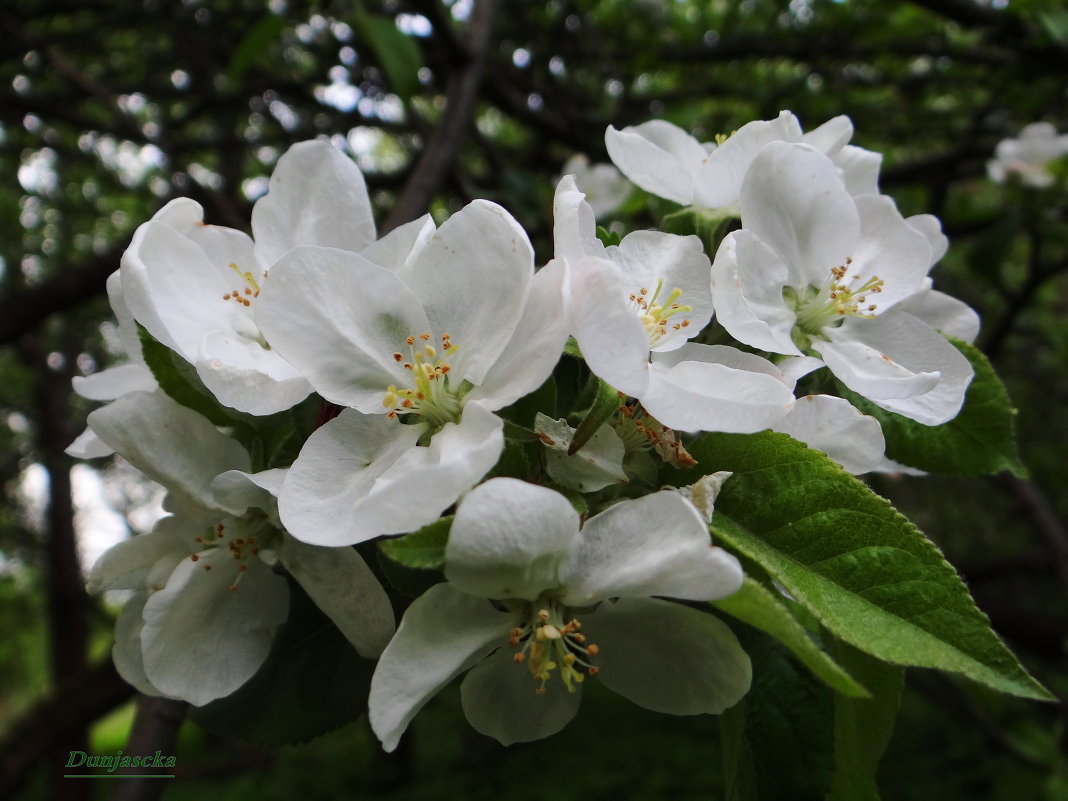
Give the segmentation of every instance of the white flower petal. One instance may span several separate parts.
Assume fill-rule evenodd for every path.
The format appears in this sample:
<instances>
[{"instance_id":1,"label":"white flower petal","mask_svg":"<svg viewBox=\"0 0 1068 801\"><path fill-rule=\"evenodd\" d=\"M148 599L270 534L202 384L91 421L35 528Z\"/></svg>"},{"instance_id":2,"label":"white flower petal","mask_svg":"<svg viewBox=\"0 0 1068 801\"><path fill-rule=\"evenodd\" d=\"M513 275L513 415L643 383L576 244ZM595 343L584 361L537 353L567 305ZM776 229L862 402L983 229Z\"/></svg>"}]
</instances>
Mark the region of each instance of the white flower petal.
<instances>
[{"instance_id":1,"label":"white flower petal","mask_svg":"<svg viewBox=\"0 0 1068 801\"><path fill-rule=\"evenodd\" d=\"M842 264L852 255L858 241L860 225L856 204L841 184L835 166L825 155L806 145L772 141L757 155L745 177L741 191L742 225L775 251L790 270L790 286L823 285L830 276L830 269Z\"/></svg>"},{"instance_id":2,"label":"white flower petal","mask_svg":"<svg viewBox=\"0 0 1068 801\"><path fill-rule=\"evenodd\" d=\"M850 389L880 404L890 399L908 398L928 392L939 383L940 375L938 371L915 371L899 363L881 348L843 335L839 336L836 331L834 340L828 342L817 341L811 346L820 354L831 371Z\"/></svg>"},{"instance_id":3,"label":"white flower petal","mask_svg":"<svg viewBox=\"0 0 1068 801\"><path fill-rule=\"evenodd\" d=\"M974 342L979 333L981 322L978 314L968 305L956 298L931 288L931 282L928 278L924 289L899 303L895 308L915 316L942 333L970 343Z\"/></svg>"},{"instance_id":4,"label":"white flower petal","mask_svg":"<svg viewBox=\"0 0 1068 801\"><path fill-rule=\"evenodd\" d=\"M938 263L947 251L949 243L948 238L943 234L941 222L936 216L927 214L909 216L906 220L907 224L925 236L931 249L931 264Z\"/></svg>"},{"instance_id":5,"label":"white flower petal","mask_svg":"<svg viewBox=\"0 0 1068 801\"><path fill-rule=\"evenodd\" d=\"M677 303L691 307L690 311L680 311L669 319L672 324L688 319L689 323L687 330L657 346L654 350L667 350L681 345L690 336L694 336L704 328L711 318L713 310L709 280L711 265L697 236L680 236L653 231L636 231L627 235L617 247L606 249L605 256L619 268L622 280L621 289L625 296L639 293L645 287L651 304L654 293L658 295L656 301L662 304L676 288L682 291ZM657 294L657 286L661 280L663 285Z\"/></svg>"},{"instance_id":6,"label":"white flower petal","mask_svg":"<svg viewBox=\"0 0 1068 801\"><path fill-rule=\"evenodd\" d=\"M130 363L114 366L84 377L78 376L72 377L72 387L77 394L86 399L100 401L111 401L129 392L141 391L150 392L155 390L158 385L150 370L142 364Z\"/></svg>"},{"instance_id":7,"label":"white flower petal","mask_svg":"<svg viewBox=\"0 0 1068 801\"><path fill-rule=\"evenodd\" d=\"M882 160L882 154L852 145L847 145L834 157L834 161L840 170L843 183L850 195L855 196L879 193L878 184L878 177Z\"/></svg>"},{"instance_id":8,"label":"white flower petal","mask_svg":"<svg viewBox=\"0 0 1068 801\"><path fill-rule=\"evenodd\" d=\"M728 627L712 615L684 606L657 599L625 598L615 602L605 603L582 620L586 639L599 645L597 680L639 706L662 713L681 715L708 713L717 714L737 703L749 689L751 681L750 660Z\"/></svg>"},{"instance_id":9,"label":"white flower petal","mask_svg":"<svg viewBox=\"0 0 1068 801\"><path fill-rule=\"evenodd\" d=\"M257 321L269 344L313 384L317 392L336 404L357 408L368 414L384 413L383 398L389 384L408 384L409 377L393 355L400 352L405 360L410 359L406 338L433 331L420 303L394 272L369 262L361 256L336 249L305 247L288 252L272 269L271 276L255 306Z\"/></svg>"},{"instance_id":10,"label":"white flower petal","mask_svg":"<svg viewBox=\"0 0 1068 801\"><path fill-rule=\"evenodd\" d=\"M516 615L498 611L488 601L463 594L446 584L439 584L432 587L409 606L394 637L383 652L372 679L368 702L370 724L387 752L393 751L409 723L426 702L456 676L482 659L491 651L506 644L509 630L519 621Z\"/></svg>"},{"instance_id":11,"label":"white flower petal","mask_svg":"<svg viewBox=\"0 0 1068 801\"><path fill-rule=\"evenodd\" d=\"M506 347L479 385L466 397L470 401L476 400L491 410L503 408L537 389L551 374L559 360L570 332L571 318L571 296L566 290L568 278L568 263L562 260L554 260L535 274L522 316Z\"/></svg>"},{"instance_id":12,"label":"white flower petal","mask_svg":"<svg viewBox=\"0 0 1068 801\"><path fill-rule=\"evenodd\" d=\"M114 589L140 589L150 574L161 561L169 562L171 569L194 552L192 536L185 540L176 536L170 531L155 531L151 533L141 534L116 544L103 553L92 567L87 582L87 590L93 594Z\"/></svg>"},{"instance_id":13,"label":"white flower petal","mask_svg":"<svg viewBox=\"0 0 1068 801\"><path fill-rule=\"evenodd\" d=\"M563 487L581 492L592 492L615 483L628 482L622 464L627 449L619 436L610 425L602 425L577 453L571 455L567 453L575 431L562 419L556 421L538 411L535 420L535 431L547 449L545 453L546 470L552 479Z\"/></svg>"},{"instance_id":14,"label":"white flower petal","mask_svg":"<svg viewBox=\"0 0 1068 801\"><path fill-rule=\"evenodd\" d=\"M248 470L250 466L249 455L239 443L218 431L207 419L160 393L137 392L125 395L108 405L92 412L88 417L88 425L100 438L147 476L163 485L169 490L181 492L202 506L211 507L214 503L208 484L216 475L231 469Z\"/></svg>"},{"instance_id":15,"label":"white flower petal","mask_svg":"<svg viewBox=\"0 0 1068 801\"><path fill-rule=\"evenodd\" d=\"M914 374L936 376L937 381L925 390L904 394L888 394L880 396L851 387L885 409L901 414L925 425L939 425L953 419L959 412L974 374L970 362L952 344L925 322L895 307L889 312L869 321L850 319L842 326L842 334L871 349L876 358L886 357ZM836 375L849 387L849 382L836 371Z\"/></svg>"},{"instance_id":16,"label":"white flower petal","mask_svg":"<svg viewBox=\"0 0 1068 801\"><path fill-rule=\"evenodd\" d=\"M564 175L557 186L554 198L554 254L556 258L576 261L585 256L603 256L605 248L596 235L596 222L592 208L585 200L583 193L578 190L574 176Z\"/></svg>"},{"instance_id":17,"label":"white flower petal","mask_svg":"<svg viewBox=\"0 0 1068 801\"><path fill-rule=\"evenodd\" d=\"M246 510L250 507L260 509L272 517L277 517L277 496L284 481L286 469L273 469L256 473L251 473L238 470L229 470L217 476L211 481L210 490L217 504L228 509Z\"/></svg>"},{"instance_id":18,"label":"white flower petal","mask_svg":"<svg viewBox=\"0 0 1068 801\"><path fill-rule=\"evenodd\" d=\"M614 388L632 396L641 397L647 388L648 372L649 337L634 308L627 301L623 291L622 277L618 267L606 259L586 257L570 265L571 288L573 308L572 332L591 371Z\"/></svg>"},{"instance_id":19,"label":"white flower petal","mask_svg":"<svg viewBox=\"0 0 1068 801\"><path fill-rule=\"evenodd\" d=\"M415 443L427 427L420 425L407 425L379 416L367 416L348 410L316 431L308 440L287 476L279 502L282 522L295 537L310 544L334 546L353 544L382 535L409 532L431 523L496 464L503 446L502 421L475 401L467 403L460 424L449 423L433 436L428 447L418 447Z\"/></svg>"},{"instance_id":20,"label":"white flower petal","mask_svg":"<svg viewBox=\"0 0 1068 801\"><path fill-rule=\"evenodd\" d=\"M515 479L501 477L491 479L470 491L459 505L445 550L445 575L451 584L464 593L484 598L500 599L517 598L534 600L547 591L559 587L559 566L567 558L579 539L579 515L566 498L555 491Z\"/></svg>"},{"instance_id":21,"label":"white flower petal","mask_svg":"<svg viewBox=\"0 0 1068 801\"><path fill-rule=\"evenodd\" d=\"M524 230L502 207L485 200L476 200L446 220L412 263L408 285L422 303L434 333L450 334L457 351L455 356L450 355L450 364L460 377L478 385L506 347L522 315L534 273L533 250Z\"/></svg>"},{"instance_id":22,"label":"white flower petal","mask_svg":"<svg viewBox=\"0 0 1068 801\"><path fill-rule=\"evenodd\" d=\"M483 734L494 738L506 746L519 742L528 742L545 738L563 729L576 716L581 698L581 686L571 693L558 681L549 682L543 695L536 692L540 684L531 674L525 665L514 663L512 649L502 648L472 668L461 682L461 701L466 718L473 728Z\"/></svg>"},{"instance_id":23,"label":"white flower petal","mask_svg":"<svg viewBox=\"0 0 1068 801\"><path fill-rule=\"evenodd\" d=\"M150 683L145 673L142 654L141 634L143 626L142 612L147 596L145 592L139 592L126 601L116 620L115 633L115 640L112 650L112 656L118 675L144 695L158 696L162 693Z\"/></svg>"},{"instance_id":24,"label":"white flower petal","mask_svg":"<svg viewBox=\"0 0 1068 801\"><path fill-rule=\"evenodd\" d=\"M366 186L361 172L352 160L328 142L317 140L294 144L279 160L268 184L268 193L257 201L253 209L251 222L260 263L268 267L290 249L304 245L316 245L354 251L364 248L375 240L375 227Z\"/></svg>"},{"instance_id":25,"label":"white flower petal","mask_svg":"<svg viewBox=\"0 0 1068 801\"><path fill-rule=\"evenodd\" d=\"M815 148L833 159L852 137L854 130L852 122L848 116L840 115L831 119L809 132L800 137L800 141Z\"/></svg>"},{"instance_id":26,"label":"white flower petal","mask_svg":"<svg viewBox=\"0 0 1068 801\"><path fill-rule=\"evenodd\" d=\"M354 544L385 533L378 530L389 516L390 510L380 511L373 521L366 519L368 510L374 507L373 491L378 480L394 468L399 458L415 446L425 427L403 425L396 420L345 410L339 416L320 427L310 436L288 473L279 496L279 514L287 530L300 540L314 545L337 546ZM417 487L411 484L412 497L417 497Z\"/></svg>"},{"instance_id":27,"label":"white flower petal","mask_svg":"<svg viewBox=\"0 0 1068 801\"><path fill-rule=\"evenodd\" d=\"M884 281L880 293L867 295L867 302L876 304L880 313L919 290L923 286L926 275L933 263L931 248L927 235L905 221L890 197L869 195L854 199L861 223L860 238L853 252L847 275L842 281L852 286L861 286L874 276Z\"/></svg>"},{"instance_id":28,"label":"white flower petal","mask_svg":"<svg viewBox=\"0 0 1068 801\"><path fill-rule=\"evenodd\" d=\"M310 394L312 388L308 381L276 352L265 348L257 341L251 341L228 331L217 330L205 333L195 365L198 376L221 404L254 415L269 415L291 408Z\"/></svg>"},{"instance_id":29,"label":"white flower petal","mask_svg":"<svg viewBox=\"0 0 1068 801\"><path fill-rule=\"evenodd\" d=\"M436 227L431 216L428 214L398 227L360 251L360 255L369 261L393 271L405 279L411 264L436 231Z\"/></svg>"},{"instance_id":30,"label":"white flower petal","mask_svg":"<svg viewBox=\"0 0 1068 801\"><path fill-rule=\"evenodd\" d=\"M781 378L773 374L737 368L717 362L717 354L713 351L699 352L692 344L687 351L687 360L673 364L656 359L650 367L649 387L641 397L642 404L650 414L663 424L680 431L720 431L732 433L752 433L765 429L784 416L793 405L793 393Z\"/></svg>"},{"instance_id":31,"label":"white flower petal","mask_svg":"<svg viewBox=\"0 0 1068 801\"><path fill-rule=\"evenodd\" d=\"M610 157L623 174L640 187L653 194L685 205L693 202L695 175L707 156L707 151L697 140L675 125L662 120L653 120L637 126L624 128L621 132L610 125L605 134L605 144Z\"/></svg>"},{"instance_id":32,"label":"white flower petal","mask_svg":"<svg viewBox=\"0 0 1068 801\"><path fill-rule=\"evenodd\" d=\"M583 527L578 547L560 569L565 590L564 603L570 606L583 606L611 597L661 595L690 600L709 600L722 598L738 591L744 576L736 558L711 543L707 523L693 505L674 492L665 490L634 500L620 502L588 520Z\"/></svg>"},{"instance_id":33,"label":"white flower petal","mask_svg":"<svg viewBox=\"0 0 1068 801\"><path fill-rule=\"evenodd\" d=\"M80 459L89 459L105 457L114 453L114 449L104 443L91 429L87 428L63 451L70 457Z\"/></svg>"},{"instance_id":34,"label":"white flower petal","mask_svg":"<svg viewBox=\"0 0 1068 801\"><path fill-rule=\"evenodd\" d=\"M144 606L144 626L141 636L145 673L151 683L167 696L182 699L199 706L232 693L254 675L268 655L272 641L272 629L284 621L288 610L288 591L284 577L274 574L259 558L248 559L245 573L238 573L238 562L221 548L201 555L199 561L184 560L175 568L165 588L153 594ZM236 590L229 590L240 574L241 578Z\"/></svg>"},{"instance_id":35,"label":"white flower petal","mask_svg":"<svg viewBox=\"0 0 1068 801\"><path fill-rule=\"evenodd\" d=\"M771 248L745 229L728 234L721 243L711 270L711 287L718 321L739 341L770 352L801 355L790 336L797 318L785 302L782 289L791 281L788 267Z\"/></svg>"},{"instance_id":36,"label":"white flower petal","mask_svg":"<svg viewBox=\"0 0 1068 801\"><path fill-rule=\"evenodd\" d=\"M730 207L738 202L746 174L759 152L771 142L798 142L801 138L801 128L795 116L787 111L781 111L776 119L764 121L753 121L744 125L711 153L697 174L694 190L695 204L710 208Z\"/></svg>"},{"instance_id":37,"label":"white flower petal","mask_svg":"<svg viewBox=\"0 0 1068 801\"><path fill-rule=\"evenodd\" d=\"M121 270L115 270L108 278L106 282L106 289L110 304L117 321L120 338L127 357L131 363L144 365L142 350L136 323L125 302L122 286Z\"/></svg>"},{"instance_id":38,"label":"white flower petal","mask_svg":"<svg viewBox=\"0 0 1068 801\"><path fill-rule=\"evenodd\" d=\"M278 551L279 557L285 567L323 612L332 620L361 655L367 657L378 657L382 652L395 632L394 614L388 596L380 583L357 552L352 547L326 548L304 544L286 535Z\"/></svg>"},{"instance_id":39,"label":"white flower petal","mask_svg":"<svg viewBox=\"0 0 1068 801\"><path fill-rule=\"evenodd\" d=\"M845 399L826 395L810 395L798 399L790 413L773 426L774 430L787 434L813 448L824 452L851 474L861 474L877 469L884 459L885 442L880 425L875 418L863 414Z\"/></svg>"}]
</instances>

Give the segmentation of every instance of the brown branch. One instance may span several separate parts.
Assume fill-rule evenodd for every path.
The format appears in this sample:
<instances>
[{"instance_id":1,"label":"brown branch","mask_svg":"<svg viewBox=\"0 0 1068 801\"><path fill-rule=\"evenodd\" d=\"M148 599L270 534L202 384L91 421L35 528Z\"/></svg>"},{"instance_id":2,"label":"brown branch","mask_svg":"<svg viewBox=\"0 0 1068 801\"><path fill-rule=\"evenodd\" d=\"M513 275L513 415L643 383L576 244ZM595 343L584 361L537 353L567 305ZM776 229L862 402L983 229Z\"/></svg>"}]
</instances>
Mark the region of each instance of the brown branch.
<instances>
[{"instance_id":1,"label":"brown branch","mask_svg":"<svg viewBox=\"0 0 1068 801\"><path fill-rule=\"evenodd\" d=\"M471 58L458 69L450 74L446 86L446 106L439 124L427 142L421 157L399 196L391 213L382 228L383 234L425 213L432 199L444 183L458 158L463 141L473 120L499 0L478 0L470 17L468 49Z\"/></svg>"},{"instance_id":2,"label":"brown branch","mask_svg":"<svg viewBox=\"0 0 1068 801\"><path fill-rule=\"evenodd\" d=\"M1007 475L998 478L1002 488L1007 491L1025 512L1038 532L1043 536L1052 552L1056 567L1064 592L1068 595L1068 529L1039 488L1033 482L1013 476Z\"/></svg>"},{"instance_id":3,"label":"brown branch","mask_svg":"<svg viewBox=\"0 0 1068 801\"><path fill-rule=\"evenodd\" d=\"M161 698L139 695L137 701L137 713L125 749L127 754L152 754L159 750L163 756L173 756L176 740L188 706L185 702ZM161 797L166 788L167 782L153 779L131 778L117 783L111 796L112 801L154 801Z\"/></svg>"}]
</instances>

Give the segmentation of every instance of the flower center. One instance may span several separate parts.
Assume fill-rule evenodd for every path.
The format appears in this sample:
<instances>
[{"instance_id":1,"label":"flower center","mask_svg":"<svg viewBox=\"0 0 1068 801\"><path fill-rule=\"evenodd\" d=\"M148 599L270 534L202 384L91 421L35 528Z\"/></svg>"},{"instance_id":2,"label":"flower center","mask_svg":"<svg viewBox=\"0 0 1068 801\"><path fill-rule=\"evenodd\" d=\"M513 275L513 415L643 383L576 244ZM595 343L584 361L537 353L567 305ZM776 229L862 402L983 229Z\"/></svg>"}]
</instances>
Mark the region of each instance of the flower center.
<instances>
[{"instance_id":1,"label":"flower center","mask_svg":"<svg viewBox=\"0 0 1068 801\"><path fill-rule=\"evenodd\" d=\"M405 339L407 355L399 351L392 354L392 358L410 374L409 386L401 388L393 384L388 386L382 401L389 418L396 418L398 414L412 414L417 415L437 429L449 422L459 422L462 409L463 386L455 386L454 380L449 378L452 368L446 359L457 351L459 347L451 342L451 335L441 334L441 355L431 342L431 334L425 332L418 336L410 335Z\"/></svg>"},{"instance_id":2,"label":"flower center","mask_svg":"<svg viewBox=\"0 0 1068 801\"><path fill-rule=\"evenodd\" d=\"M619 419L613 422L614 429L623 442L627 452L653 450L666 462L675 466L693 466L698 462L688 453L680 439L673 430L663 425L645 411L637 400L631 399L621 405L619 411Z\"/></svg>"},{"instance_id":3,"label":"flower center","mask_svg":"<svg viewBox=\"0 0 1068 801\"><path fill-rule=\"evenodd\" d=\"M235 303L246 309L250 308L254 300L259 296L261 288L251 271L242 271L235 263L230 263L229 267L235 272L243 284L223 295L222 300ZM257 343L266 350L270 350L270 346L265 340L250 316L238 315L234 319L235 332L248 339ZM262 277L266 279L267 273Z\"/></svg>"},{"instance_id":4,"label":"flower center","mask_svg":"<svg viewBox=\"0 0 1068 801\"><path fill-rule=\"evenodd\" d=\"M830 277L821 289L812 284L800 291L792 287L784 287L783 296L794 308L796 315L795 340L800 334L802 339L823 338L822 329L840 324L843 318L849 316L873 319L878 308L877 304L868 302L868 296L883 292L884 281L874 274L861 284L857 285L861 278L859 274L846 278L853 259L847 258L846 263L832 269Z\"/></svg>"},{"instance_id":5,"label":"flower center","mask_svg":"<svg viewBox=\"0 0 1068 801\"><path fill-rule=\"evenodd\" d=\"M240 530L236 531L237 536L233 533L227 533L227 524L221 521L215 524L206 536L200 534L192 539L201 548L200 552L190 555L190 561L199 562L205 553L217 549L226 548L234 560L238 562L238 575L233 584L228 588L232 591L236 591L241 578L248 569L247 564L248 558L259 555L261 547L265 547L264 539L268 541L273 539L264 519L263 525L248 525L234 523L231 528ZM206 572L213 568L211 563L201 565Z\"/></svg>"},{"instance_id":6,"label":"flower center","mask_svg":"<svg viewBox=\"0 0 1068 801\"><path fill-rule=\"evenodd\" d=\"M509 645L518 649L512 658L518 664L526 664L533 678L540 683L534 692L541 695L546 692L546 684L555 669L568 692L574 692L577 686L583 682L586 675L595 676L600 670L589 661L600 652L596 644L586 644L586 638L581 632L581 623L574 617L565 623L566 609L554 601L541 599L530 607L531 613L530 619L526 625L511 629Z\"/></svg>"},{"instance_id":7,"label":"flower center","mask_svg":"<svg viewBox=\"0 0 1068 801\"><path fill-rule=\"evenodd\" d=\"M650 298L648 288L642 287L637 294L629 294L629 300L643 324L650 342L650 348L655 348L683 329L690 326L690 319L685 317L685 313L692 311L692 307L677 303L683 293L681 289L675 287L663 301L659 300L663 287L663 279L658 279L657 286Z\"/></svg>"}]
</instances>

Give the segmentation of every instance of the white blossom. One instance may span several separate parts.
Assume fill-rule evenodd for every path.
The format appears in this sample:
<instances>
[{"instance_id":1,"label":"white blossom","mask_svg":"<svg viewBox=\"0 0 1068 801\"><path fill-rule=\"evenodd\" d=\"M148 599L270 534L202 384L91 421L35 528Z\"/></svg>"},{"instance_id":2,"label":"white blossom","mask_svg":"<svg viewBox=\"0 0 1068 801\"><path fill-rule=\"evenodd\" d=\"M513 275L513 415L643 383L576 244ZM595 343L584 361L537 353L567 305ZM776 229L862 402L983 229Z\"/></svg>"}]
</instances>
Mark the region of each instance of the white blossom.
<instances>
[{"instance_id":1,"label":"white blossom","mask_svg":"<svg viewBox=\"0 0 1068 801\"><path fill-rule=\"evenodd\" d=\"M1050 187L1054 182L1054 176L1048 168L1050 163L1068 153L1068 135L1059 135L1052 124L1045 122L1036 122L1024 127L1017 138L1007 138L1000 141L996 147L994 159L987 162L987 173L990 179L998 183L1003 183L1011 177L1017 177L1023 185L1039 188Z\"/></svg>"}]
</instances>

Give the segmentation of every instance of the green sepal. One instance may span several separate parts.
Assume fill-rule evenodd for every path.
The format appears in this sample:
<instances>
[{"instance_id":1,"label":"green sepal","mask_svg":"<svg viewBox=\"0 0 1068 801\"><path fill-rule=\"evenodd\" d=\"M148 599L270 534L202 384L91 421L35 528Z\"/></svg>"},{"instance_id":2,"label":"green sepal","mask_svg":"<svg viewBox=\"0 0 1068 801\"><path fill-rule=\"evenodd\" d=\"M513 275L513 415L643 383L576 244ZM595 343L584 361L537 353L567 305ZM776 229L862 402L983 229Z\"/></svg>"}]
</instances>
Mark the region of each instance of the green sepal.
<instances>
[{"instance_id":1,"label":"green sepal","mask_svg":"<svg viewBox=\"0 0 1068 801\"><path fill-rule=\"evenodd\" d=\"M602 226L597 226L596 231L596 235L605 247L614 246L618 246L622 240L622 236L618 232L610 231Z\"/></svg>"},{"instance_id":2,"label":"green sepal","mask_svg":"<svg viewBox=\"0 0 1068 801\"><path fill-rule=\"evenodd\" d=\"M1007 470L1020 477L1026 477L1027 471L1018 454L1015 433L1015 410L1002 383L985 355L971 344L950 338L951 342L970 362L976 373L967 391L962 409L955 418L939 426L926 426L901 415L884 410L865 398L839 384L840 393L863 412L876 418L881 424L886 442L887 457L903 464L929 472L960 476L977 476Z\"/></svg>"},{"instance_id":3,"label":"green sepal","mask_svg":"<svg viewBox=\"0 0 1068 801\"><path fill-rule=\"evenodd\" d=\"M693 206L689 206L665 215L661 220L660 229L665 232L680 235L694 235L698 236L710 258L714 256L722 240L738 223L737 215L732 212L720 212Z\"/></svg>"},{"instance_id":4,"label":"green sepal","mask_svg":"<svg viewBox=\"0 0 1068 801\"><path fill-rule=\"evenodd\" d=\"M597 389L591 406L577 427L570 446L567 451L568 455L572 455L579 451L593 436L597 430L618 412L621 404L621 399L617 390L602 381L598 381Z\"/></svg>"},{"instance_id":5,"label":"green sepal","mask_svg":"<svg viewBox=\"0 0 1068 801\"><path fill-rule=\"evenodd\" d=\"M859 684L827 653L819 647L806 630L792 615L784 600L754 579L747 577L739 591L733 595L711 604L716 608L776 638L792 651L797 658L816 676L832 688L846 695L856 697L869 697L867 690Z\"/></svg>"},{"instance_id":6,"label":"green sepal","mask_svg":"<svg viewBox=\"0 0 1068 801\"><path fill-rule=\"evenodd\" d=\"M382 553L394 562L411 568L424 569L439 569L444 566L445 549L454 516L445 516L428 525L408 534L393 538L380 540L378 544Z\"/></svg>"}]
</instances>

